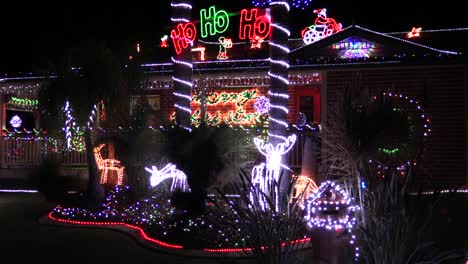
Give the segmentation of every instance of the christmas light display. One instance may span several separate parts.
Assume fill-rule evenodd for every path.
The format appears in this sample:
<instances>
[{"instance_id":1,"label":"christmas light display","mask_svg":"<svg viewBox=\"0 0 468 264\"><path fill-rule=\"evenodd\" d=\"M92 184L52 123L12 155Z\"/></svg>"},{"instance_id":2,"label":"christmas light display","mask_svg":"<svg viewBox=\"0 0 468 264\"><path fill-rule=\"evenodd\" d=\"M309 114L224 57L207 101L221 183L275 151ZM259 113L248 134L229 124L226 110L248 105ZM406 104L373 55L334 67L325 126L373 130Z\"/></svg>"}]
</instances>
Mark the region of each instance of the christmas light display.
<instances>
[{"instance_id":1,"label":"christmas light display","mask_svg":"<svg viewBox=\"0 0 468 264\"><path fill-rule=\"evenodd\" d=\"M264 96L261 96L257 98L255 104L254 102L254 107L258 113L259 112L261 114L266 114L269 112L270 108L270 102L268 98Z\"/></svg>"},{"instance_id":2,"label":"christmas light display","mask_svg":"<svg viewBox=\"0 0 468 264\"><path fill-rule=\"evenodd\" d=\"M185 19L185 23L175 25L175 29L171 31L171 37L173 40L175 54L172 66L172 76L175 99L173 104L175 109L175 123L182 128L191 132L190 123L191 110L190 107L191 100L186 97L190 97L192 93L192 81L193 67L192 63L193 59L191 51L191 47L188 49L189 44L192 47L197 35L197 30L194 24L190 22L192 14L192 8L191 1L181 0L172 0L171 3L173 14L173 18Z\"/></svg>"},{"instance_id":3,"label":"christmas light display","mask_svg":"<svg viewBox=\"0 0 468 264\"><path fill-rule=\"evenodd\" d=\"M65 133L66 146L67 150L70 150L72 146L72 137L73 139L72 132L72 127L76 126L75 125L74 118L72 115L72 109L71 109L69 101L67 101L66 100L65 105L63 110L65 114L65 122L63 130Z\"/></svg>"},{"instance_id":4,"label":"christmas light display","mask_svg":"<svg viewBox=\"0 0 468 264\"><path fill-rule=\"evenodd\" d=\"M375 43L359 39L354 38L350 38L345 40L338 43L333 44L330 48L337 50L341 50L338 55L342 58L369 58L375 47Z\"/></svg>"},{"instance_id":5,"label":"christmas light display","mask_svg":"<svg viewBox=\"0 0 468 264\"><path fill-rule=\"evenodd\" d=\"M306 202L305 211L306 209L306 214L304 218L306 219L310 228L323 228L327 230L332 230L339 231L343 229L347 229L350 237L350 243L355 251L355 261L359 256L359 247L355 245L356 239L355 235L352 232L357 220L355 216L356 211L360 210L359 206L354 205L353 201L339 185L331 181L324 181L317 190L313 192L311 197Z\"/></svg>"},{"instance_id":6,"label":"christmas light display","mask_svg":"<svg viewBox=\"0 0 468 264\"><path fill-rule=\"evenodd\" d=\"M250 10L245 9L241 10L240 24L239 39L244 40L247 38L252 41L257 41L263 40L269 36L271 30L269 17L267 17L263 10L261 10L254 8ZM262 11L262 15L258 14Z\"/></svg>"},{"instance_id":7,"label":"christmas light display","mask_svg":"<svg viewBox=\"0 0 468 264\"><path fill-rule=\"evenodd\" d=\"M95 105L93 105L91 112L88 118L87 125L88 128L91 129L93 124L95 120L94 120L96 116L98 111L96 103Z\"/></svg>"},{"instance_id":8,"label":"christmas light display","mask_svg":"<svg viewBox=\"0 0 468 264\"><path fill-rule=\"evenodd\" d=\"M38 100L33 99L21 98L15 97L11 97L8 103L8 104L12 104L20 106L37 106L38 104Z\"/></svg>"},{"instance_id":9,"label":"christmas light display","mask_svg":"<svg viewBox=\"0 0 468 264\"><path fill-rule=\"evenodd\" d=\"M188 247L183 243L185 237L206 237L209 239L199 240L204 244L201 248L197 243L197 250L192 249L192 253L199 253L204 256L209 252L218 254L239 252L253 250L252 248L242 248L242 245L246 243L244 238L234 242L228 234L236 231L238 227L231 227L235 230L225 230L230 228L217 229L208 219L213 219L214 215L211 213L195 217L176 219L173 215L175 212L166 196L156 195L128 204L128 196L130 192L129 186L115 186L114 189L108 192L102 206L96 209L74 208L67 208L59 205L55 207L53 211L49 213L49 219L63 223L107 227L112 227L117 226L130 228L130 233L139 235L148 242L154 243L160 246L176 249L184 249ZM308 242L311 238L305 237L304 238L281 242L282 246L293 244L299 244ZM240 197L237 195L227 195L227 197ZM163 242L161 238L163 238L169 242ZM222 214L220 218L225 218ZM147 235L146 230L150 230ZM138 231L136 234L134 230Z\"/></svg>"},{"instance_id":10,"label":"christmas light display","mask_svg":"<svg viewBox=\"0 0 468 264\"><path fill-rule=\"evenodd\" d=\"M222 123L236 125L252 125L257 123L261 123L259 113L249 110L253 105L258 96L259 93L257 89L250 89L238 93L234 92L229 92L219 91L211 93L206 99L207 108L206 115L206 123L210 125L217 125ZM195 93L192 100L192 109L194 109L194 113L191 118L192 124L197 125L199 124L201 117L200 104L201 106L201 98L199 94Z\"/></svg>"},{"instance_id":11,"label":"christmas light display","mask_svg":"<svg viewBox=\"0 0 468 264\"><path fill-rule=\"evenodd\" d=\"M303 126L307 125L307 118L305 114L301 112L299 112L299 126Z\"/></svg>"},{"instance_id":12,"label":"christmas light display","mask_svg":"<svg viewBox=\"0 0 468 264\"><path fill-rule=\"evenodd\" d=\"M292 0L292 4L295 8L299 8L303 10L305 10L305 8L309 6L312 1L313 0Z\"/></svg>"},{"instance_id":13,"label":"christmas light display","mask_svg":"<svg viewBox=\"0 0 468 264\"><path fill-rule=\"evenodd\" d=\"M168 40L168 35L163 35L163 37L161 37L160 47L162 48L166 48L169 47L167 42Z\"/></svg>"},{"instance_id":14,"label":"christmas light display","mask_svg":"<svg viewBox=\"0 0 468 264\"><path fill-rule=\"evenodd\" d=\"M22 120L18 115L14 115L10 120L9 122L12 127L15 128L19 128L22 124Z\"/></svg>"},{"instance_id":15,"label":"christmas light display","mask_svg":"<svg viewBox=\"0 0 468 264\"><path fill-rule=\"evenodd\" d=\"M429 116L425 111L420 102L416 100L402 94L389 92L390 93L385 92L381 94L381 96L388 99L399 100L402 106L406 105L411 107L414 109L408 109L409 111L413 111L416 113L416 117L420 120L422 126L420 131L420 135L415 135L422 137L421 143L425 143L426 140L432 131L431 128L431 120ZM385 171L391 168L384 162L377 160L369 160L369 164L373 164L376 171L376 176L380 178L384 177ZM397 166L397 170L402 176L406 174L408 167L416 165L416 161L410 160L400 160L401 164ZM400 148L396 147L391 149L379 148L379 151L387 155L398 156ZM377 102L380 98L380 96L373 96L372 100ZM416 156L420 156L417 153Z\"/></svg>"},{"instance_id":16,"label":"christmas light display","mask_svg":"<svg viewBox=\"0 0 468 264\"><path fill-rule=\"evenodd\" d=\"M252 3L254 6L259 7L267 6L271 1L272 0L253 0Z\"/></svg>"},{"instance_id":17,"label":"christmas light display","mask_svg":"<svg viewBox=\"0 0 468 264\"><path fill-rule=\"evenodd\" d=\"M179 23L176 27L176 29L173 29L170 34L172 39L174 48L177 54L181 54L183 50L187 48L190 45L188 44L192 45L196 37L196 28L194 24L190 22L186 22L188 23Z\"/></svg>"},{"instance_id":18,"label":"christmas light display","mask_svg":"<svg viewBox=\"0 0 468 264\"><path fill-rule=\"evenodd\" d=\"M413 42L406 39L400 38L383 33L372 30L366 28L360 27L362 26L355 25L355 27L363 30L369 32L382 36L393 39L397 40L416 46L421 47L434 51L446 54L457 55L461 53L453 51L446 50L442 50L433 48L429 46Z\"/></svg>"},{"instance_id":19,"label":"christmas light display","mask_svg":"<svg viewBox=\"0 0 468 264\"><path fill-rule=\"evenodd\" d=\"M272 191L279 195L278 185L272 183L278 183L279 181L280 173L282 168L287 170L291 170L282 163L282 156L291 150L297 138L294 134L287 137L285 141L274 146L270 143L265 144L263 140L259 138L254 138L254 143L260 153L266 157L266 162L255 166L252 171L252 184L257 187L264 193L268 194ZM275 208L277 211L278 207L278 195L276 195ZM266 205L263 201L259 201L260 205L266 210ZM253 198L257 196L251 193L250 198L254 204ZM270 190L271 186L274 186L275 190Z\"/></svg>"},{"instance_id":20,"label":"christmas light display","mask_svg":"<svg viewBox=\"0 0 468 264\"><path fill-rule=\"evenodd\" d=\"M272 36L269 43L270 47L269 70L268 74L270 77L270 87L269 91L270 99L269 124L270 138L273 142L278 142L273 138L284 137L285 132L284 128L288 128L287 120L288 108L287 108L289 100L288 91L289 80L288 79L288 70L290 66L288 60L288 55L290 51L288 47L288 39L290 35L290 32L287 27L287 20L285 19L288 15L289 9L289 4L285 1L275 1L270 3L271 13L275 22L272 25Z\"/></svg>"},{"instance_id":21,"label":"christmas light display","mask_svg":"<svg viewBox=\"0 0 468 264\"><path fill-rule=\"evenodd\" d=\"M224 10L220 10L216 11L215 5L208 8L208 15L206 9L200 9L200 33L202 38L205 38L209 36L213 36L217 34L220 34L225 32L229 26L229 17L228 13Z\"/></svg>"},{"instance_id":22,"label":"christmas light display","mask_svg":"<svg viewBox=\"0 0 468 264\"><path fill-rule=\"evenodd\" d=\"M137 53L140 53L141 50L140 43L137 43L136 45L136 49Z\"/></svg>"},{"instance_id":23,"label":"christmas light display","mask_svg":"<svg viewBox=\"0 0 468 264\"><path fill-rule=\"evenodd\" d=\"M170 189L171 193L176 190L180 190L186 192L191 192L190 188L187 182L187 176L181 171L177 169L175 165L170 163L165 166L162 169L158 170L156 166L152 166L151 169L145 166L145 170L151 173L150 182L151 186L154 187L158 186L161 182L167 179L172 179L172 183Z\"/></svg>"},{"instance_id":24,"label":"christmas light display","mask_svg":"<svg viewBox=\"0 0 468 264\"><path fill-rule=\"evenodd\" d=\"M98 168L101 172L100 182L101 184L105 184L109 183L108 180L108 175L109 171L115 171L117 174L117 184L115 185L122 185L123 183L123 176L125 167L121 165L119 160L113 159L104 159L101 154L101 150L105 145L106 144L101 144L99 145L93 149L93 151Z\"/></svg>"},{"instance_id":25,"label":"christmas light display","mask_svg":"<svg viewBox=\"0 0 468 264\"><path fill-rule=\"evenodd\" d=\"M327 17L326 9L325 8L319 9L312 11L317 14L317 18L315 20L314 24L302 30L301 34L305 44L308 45L321 39L331 35L342 30L342 26L341 23L336 23L335 19Z\"/></svg>"},{"instance_id":26,"label":"christmas light display","mask_svg":"<svg viewBox=\"0 0 468 264\"><path fill-rule=\"evenodd\" d=\"M307 201L306 208L307 213L305 218L308 222L309 227L313 227L324 228L328 230L334 229L339 230L345 228L352 229L356 223L356 219L353 214L360 208L353 204L352 200L340 186L330 181L325 181L320 186Z\"/></svg>"},{"instance_id":27,"label":"christmas light display","mask_svg":"<svg viewBox=\"0 0 468 264\"><path fill-rule=\"evenodd\" d=\"M421 36L421 32L422 28L421 27L417 28L413 27L411 31L407 33L407 38L414 38L419 37Z\"/></svg>"},{"instance_id":28,"label":"christmas light display","mask_svg":"<svg viewBox=\"0 0 468 264\"><path fill-rule=\"evenodd\" d=\"M199 54L199 60L200 60L204 61L205 59L205 47L201 46L200 46L196 48L192 48L191 51L194 52L198 52Z\"/></svg>"},{"instance_id":29,"label":"christmas light display","mask_svg":"<svg viewBox=\"0 0 468 264\"><path fill-rule=\"evenodd\" d=\"M218 40L220 44L219 45L219 52L217 58L217 59L222 60L226 60L228 59L227 54L227 49L233 48L232 47L232 41L230 38L220 37Z\"/></svg>"},{"instance_id":30,"label":"christmas light display","mask_svg":"<svg viewBox=\"0 0 468 264\"><path fill-rule=\"evenodd\" d=\"M317 190L318 190L318 188L316 184L311 178L304 176L298 176L295 183L292 195L291 196L291 201L299 199L298 201L297 201L299 205L303 205L305 201L309 198L311 194Z\"/></svg>"}]
</instances>

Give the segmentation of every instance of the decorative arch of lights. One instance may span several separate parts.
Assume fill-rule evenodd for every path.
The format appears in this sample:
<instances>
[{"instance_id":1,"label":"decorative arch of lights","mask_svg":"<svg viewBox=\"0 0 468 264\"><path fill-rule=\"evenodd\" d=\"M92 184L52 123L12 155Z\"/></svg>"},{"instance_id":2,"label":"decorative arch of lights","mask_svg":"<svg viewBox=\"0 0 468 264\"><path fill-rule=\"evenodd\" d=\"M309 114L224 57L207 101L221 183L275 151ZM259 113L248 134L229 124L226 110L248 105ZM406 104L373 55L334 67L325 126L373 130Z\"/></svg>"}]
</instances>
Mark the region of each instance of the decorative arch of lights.
<instances>
[{"instance_id":1,"label":"decorative arch of lights","mask_svg":"<svg viewBox=\"0 0 468 264\"><path fill-rule=\"evenodd\" d=\"M291 170L286 165L282 164L282 156L290 151L296 142L297 136L293 134L289 136L285 139L284 143L280 143L275 146L270 143L265 143L261 138L254 138L254 142L259 152L266 157L266 163L262 163L254 167L252 171L252 184L265 194L273 192L278 193L278 184L281 169ZM264 201L260 200L259 202L263 209L266 209L266 205ZM275 195L276 199L276 210L278 210L278 195ZM252 202L255 203L254 199L255 195L251 193L250 196ZM274 187L274 191L270 189Z\"/></svg>"},{"instance_id":2,"label":"decorative arch of lights","mask_svg":"<svg viewBox=\"0 0 468 264\"><path fill-rule=\"evenodd\" d=\"M360 210L360 207L354 204L354 199L349 197L347 193L337 183L330 181L324 181L317 190L313 192L311 197L306 202L305 208L306 212L305 219L307 220L309 228L315 228L339 231L346 228L350 234L350 243L355 251L355 261L360 256L359 247L355 245L356 239L355 235L352 232L357 220L355 216L356 211Z\"/></svg>"},{"instance_id":3,"label":"decorative arch of lights","mask_svg":"<svg viewBox=\"0 0 468 264\"><path fill-rule=\"evenodd\" d=\"M152 168L145 167L145 170L151 173L150 180L150 184L153 188L157 186L167 179L172 179L172 183L170 189L171 193L176 190L180 190L186 192L190 192L191 190L187 182L187 177L184 172L177 169L175 165L168 163L161 169L159 169L155 166L150 167Z\"/></svg>"}]
</instances>

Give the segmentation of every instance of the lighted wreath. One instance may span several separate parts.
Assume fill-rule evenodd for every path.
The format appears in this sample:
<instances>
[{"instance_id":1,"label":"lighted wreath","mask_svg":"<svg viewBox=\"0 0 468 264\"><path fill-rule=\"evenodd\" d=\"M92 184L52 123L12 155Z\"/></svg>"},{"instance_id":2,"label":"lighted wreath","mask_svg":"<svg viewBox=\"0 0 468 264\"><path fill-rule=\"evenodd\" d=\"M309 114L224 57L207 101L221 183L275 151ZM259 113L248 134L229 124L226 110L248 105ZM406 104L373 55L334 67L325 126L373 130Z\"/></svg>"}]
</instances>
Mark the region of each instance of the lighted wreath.
<instances>
[{"instance_id":1,"label":"lighted wreath","mask_svg":"<svg viewBox=\"0 0 468 264\"><path fill-rule=\"evenodd\" d=\"M375 165L374 167L376 175L384 178L385 170L395 168L403 176L407 173L407 169L412 166L416 165L422 156L425 143L431 131L430 125L431 121L430 118L419 101L399 93L382 93L381 96L372 96L372 102L368 108L370 118L367 122L367 128L371 130L374 129L380 131L374 131L373 136L376 138L372 145L373 146L371 163Z\"/></svg>"}]
</instances>

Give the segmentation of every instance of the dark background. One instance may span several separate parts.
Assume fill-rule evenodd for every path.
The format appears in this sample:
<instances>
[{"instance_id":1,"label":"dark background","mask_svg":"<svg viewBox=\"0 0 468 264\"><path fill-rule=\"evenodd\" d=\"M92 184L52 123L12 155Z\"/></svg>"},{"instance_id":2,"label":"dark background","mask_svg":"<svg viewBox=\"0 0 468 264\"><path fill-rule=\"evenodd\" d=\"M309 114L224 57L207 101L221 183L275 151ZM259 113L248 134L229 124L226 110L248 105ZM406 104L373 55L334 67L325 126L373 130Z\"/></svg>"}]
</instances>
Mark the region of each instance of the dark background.
<instances>
[{"instance_id":1,"label":"dark background","mask_svg":"<svg viewBox=\"0 0 468 264\"><path fill-rule=\"evenodd\" d=\"M1 35L0 42L0 73L26 71L43 68L55 63L69 49L89 39L107 40L109 47L130 51L138 40L156 45L163 34L168 34L170 30L170 0L159 0L150 2L134 1L124 2L116 1L98 5L67 1L51 4L26 2L4 5L0 16ZM464 9L459 1L430 2L426 1L405 1L401 0L389 1L359 1L315 0L304 11L292 10L290 18L294 38L298 37L301 29L315 20L314 9L325 7L329 17L333 17L345 27L353 23L382 32L399 31L408 31L414 26L420 26L424 29L431 29L468 26ZM238 12L243 8L252 8L251 0L194 0L193 20L199 20L199 10L214 5L219 9L224 8L227 12L234 13Z\"/></svg>"}]
</instances>

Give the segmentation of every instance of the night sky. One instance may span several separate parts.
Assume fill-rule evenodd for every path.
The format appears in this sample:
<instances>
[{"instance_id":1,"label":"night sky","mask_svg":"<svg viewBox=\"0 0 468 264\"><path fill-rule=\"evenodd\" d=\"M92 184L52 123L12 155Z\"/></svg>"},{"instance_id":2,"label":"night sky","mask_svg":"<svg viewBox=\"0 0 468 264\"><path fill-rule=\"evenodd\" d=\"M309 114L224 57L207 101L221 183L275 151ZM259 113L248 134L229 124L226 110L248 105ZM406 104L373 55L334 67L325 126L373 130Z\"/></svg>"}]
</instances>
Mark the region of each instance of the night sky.
<instances>
[{"instance_id":1,"label":"night sky","mask_svg":"<svg viewBox=\"0 0 468 264\"><path fill-rule=\"evenodd\" d=\"M30 3L14 4L3 8L0 17L0 25L2 25L2 34L0 48L0 72L29 71L56 63L57 59L69 48L76 46L88 39L102 39L107 41L111 48L128 49L138 41L144 40L157 42L163 34L168 34L170 30L170 0L157 0L150 5L141 1L130 1L121 5L117 1L98 6L82 4L78 1L49 6L44 2L32 5ZM342 23L345 27L353 23L382 32L397 31L408 31L413 26L420 26L424 29L430 29L468 26L464 8L458 7L459 1L443 1L444 5L434 5L426 1L405 1L401 0L389 1L329 1L314 0L310 6L303 11L293 11L289 21L293 26L293 37L299 35L299 30L312 23L315 17L311 10L325 7L329 16ZM199 10L214 5L218 8L223 8L230 12L238 12L243 8L252 6L249 0L195 0L195 6L193 14L194 19L199 19Z\"/></svg>"}]
</instances>

